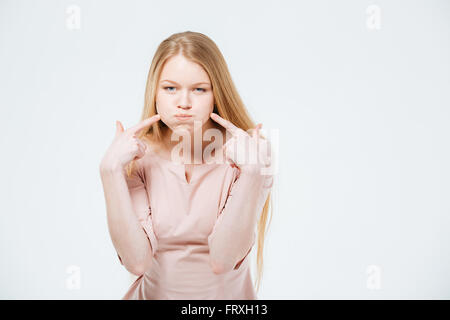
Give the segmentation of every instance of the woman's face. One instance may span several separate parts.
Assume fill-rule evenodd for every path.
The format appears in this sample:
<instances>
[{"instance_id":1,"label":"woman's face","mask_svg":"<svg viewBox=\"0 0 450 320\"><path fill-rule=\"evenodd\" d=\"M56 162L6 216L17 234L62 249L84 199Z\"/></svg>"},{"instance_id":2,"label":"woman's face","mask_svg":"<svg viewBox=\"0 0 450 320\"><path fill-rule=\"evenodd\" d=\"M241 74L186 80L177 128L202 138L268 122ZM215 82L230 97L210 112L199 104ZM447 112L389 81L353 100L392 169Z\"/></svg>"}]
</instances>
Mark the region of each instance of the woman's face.
<instances>
[{"instance_id":1,"label":"woman's face","mask_svg":"<svg viewBox=\"0 0 450 320\"><path fill-rule=\"evenodd\" d=\"M161 115L161 120L173 131L178 133L187 130L192 134L194 131L194 120L195 122L195 129L201 128L210 127L212 122L210 115L214 107L214 98L209 77L206 72L200 65L190 61L181 55L177 55L166 61L160 76L156 96L156 105L157 113ZM183 118L177 117L178 114L189 115L191 117Z\"/></svg>"}]
</instances>

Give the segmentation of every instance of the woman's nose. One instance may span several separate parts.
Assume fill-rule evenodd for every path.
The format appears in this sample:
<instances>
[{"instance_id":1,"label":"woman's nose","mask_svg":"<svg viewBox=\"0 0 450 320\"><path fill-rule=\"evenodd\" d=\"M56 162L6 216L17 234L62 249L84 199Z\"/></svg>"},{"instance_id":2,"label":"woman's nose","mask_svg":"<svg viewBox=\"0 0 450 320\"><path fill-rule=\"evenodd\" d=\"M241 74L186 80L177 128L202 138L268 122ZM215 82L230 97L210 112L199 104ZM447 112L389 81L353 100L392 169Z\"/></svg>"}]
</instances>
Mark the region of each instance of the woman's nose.
<instances>
[{"instance_id":1,"label":"woman's nose","mask_svg":"<svg viewBox=\"0 0 450 320\"><path fill-rule=\"evenodd\" d=\"M192 109L191 108L191 106L189 105L179 105L179 108L186 110Z\"/></svg>"},{"instance_id":2,"label":"woman's nose","mask_svg":"<svg viewBox=\"0 0 450 320\"><path fill-rule=\"evenodd\" d=\"M189 92L184 91L181 96L179 103L179 107L183 108L184 109L189 109L191 108L191 104L189 96Z\"/></svg>"}]
</instances>

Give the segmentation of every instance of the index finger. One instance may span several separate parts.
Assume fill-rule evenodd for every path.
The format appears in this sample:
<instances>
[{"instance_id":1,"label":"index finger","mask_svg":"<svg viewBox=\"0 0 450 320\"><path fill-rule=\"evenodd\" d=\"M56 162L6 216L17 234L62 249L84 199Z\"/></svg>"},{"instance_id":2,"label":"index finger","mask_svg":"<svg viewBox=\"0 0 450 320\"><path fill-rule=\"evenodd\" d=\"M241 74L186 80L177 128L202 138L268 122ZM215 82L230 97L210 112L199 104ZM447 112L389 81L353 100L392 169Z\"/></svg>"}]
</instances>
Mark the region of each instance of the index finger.
<instances>
[{"instance_id":1,"label":"index finger","mask_svg":"<svg viewBox=\"0 0 450 320\"><path fill-rule=\"evenodd\" d=\"M142 121L141 122L134 126L129 128L128 131L134 134L139 133L139 131L140 131L145 128L160 120L160 115L158 114L155 115Z\"/></svg>"},{"instance_id":2,"label":"index finger","mask_svg":"<svg viewBox=\"0 0 450 320\"><path fill-rule=\"evenodd\" d=\"M211 113L211 119L218 123L231 132L233 135L237 133L238 128L229 121L225 119L224 119L215 113Z\"/></svg>"}]
</instances>

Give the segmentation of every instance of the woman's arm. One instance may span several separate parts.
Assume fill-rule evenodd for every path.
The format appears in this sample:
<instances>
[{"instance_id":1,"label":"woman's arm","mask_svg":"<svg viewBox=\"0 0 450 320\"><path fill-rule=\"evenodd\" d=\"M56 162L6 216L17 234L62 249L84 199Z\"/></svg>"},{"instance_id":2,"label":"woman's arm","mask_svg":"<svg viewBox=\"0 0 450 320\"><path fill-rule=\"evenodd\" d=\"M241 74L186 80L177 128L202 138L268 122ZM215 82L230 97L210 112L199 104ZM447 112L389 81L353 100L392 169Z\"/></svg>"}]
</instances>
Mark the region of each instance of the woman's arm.
<instances>
[{"instance_id":1,"label":"woman's arm","mask_svg":"<svg viewBox=\"0 0 450 320\"><path fill-rule=\"evenodd\" d=\"M148 201L144 186L136 184L131 186L133 189L129 190L129 186L124 169L120 167L107 167L100 165L100 171L106 204L108 228L114 246L122 263L128 271L138 276L144 273L150 266L153 254L151 244L135 211L138 208L148 208ZM137 176L135 175L132 182L137 181Z\"/></svg>"},{"instance_id":2,"label":"woman's arm","mask_svg":"<svg viewBox=\"0 0 450 320\"><path fill-rule=\"evenodd\" d=\"M253 174L241 171L237 179L232 184L229 195L212 231L208 238L208 242L210 251L210 263L214 273L218 274L230 271L239 267L241 262L249 253L255 241L255 228L269 193L271 189L273 177L259 174Z\"/></svg>"}]
</instances>

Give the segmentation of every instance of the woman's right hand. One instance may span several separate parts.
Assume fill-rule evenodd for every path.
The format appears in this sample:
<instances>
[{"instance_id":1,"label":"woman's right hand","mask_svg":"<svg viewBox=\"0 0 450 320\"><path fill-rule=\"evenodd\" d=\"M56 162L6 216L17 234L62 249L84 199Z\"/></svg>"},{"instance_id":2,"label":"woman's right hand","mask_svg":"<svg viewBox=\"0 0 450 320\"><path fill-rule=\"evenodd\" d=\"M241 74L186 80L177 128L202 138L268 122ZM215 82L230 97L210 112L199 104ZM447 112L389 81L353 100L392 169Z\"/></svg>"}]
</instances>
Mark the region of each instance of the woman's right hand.
<instances>
[{"instance_id":1,"label":"woman's right hand","mask_svg":"<svg viewBox=\"0 0 450 320\"><path fill-rule=\"evenodd\" d=\"M130 161L142 158L145 155L146 145L137 137L141 131L160 120L160 115L157 114L142 121L134 126L124 130L124 129L120 121L116 121L116 131L114 139L112 143L106 152L100 164L100 170L122 170Z\"/></svg>"}]
</instances>

